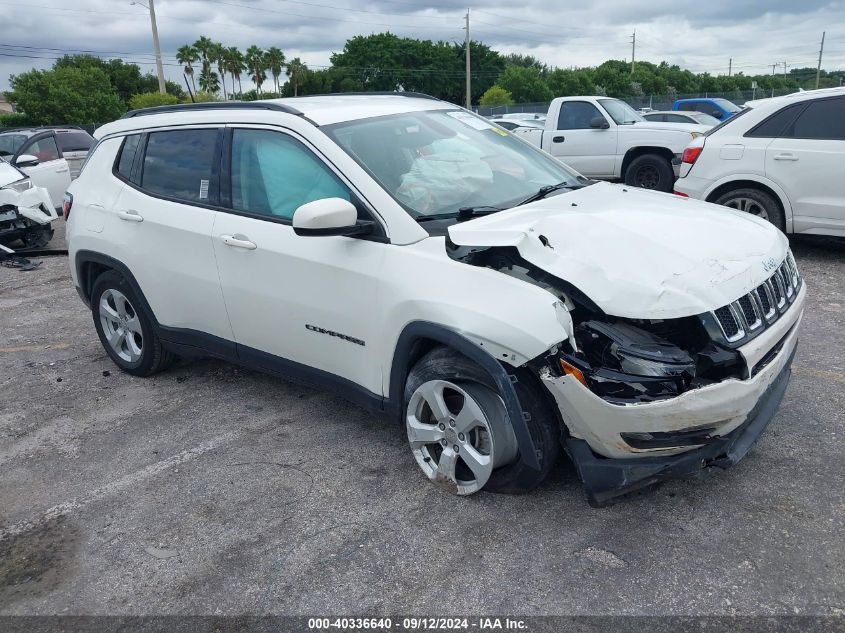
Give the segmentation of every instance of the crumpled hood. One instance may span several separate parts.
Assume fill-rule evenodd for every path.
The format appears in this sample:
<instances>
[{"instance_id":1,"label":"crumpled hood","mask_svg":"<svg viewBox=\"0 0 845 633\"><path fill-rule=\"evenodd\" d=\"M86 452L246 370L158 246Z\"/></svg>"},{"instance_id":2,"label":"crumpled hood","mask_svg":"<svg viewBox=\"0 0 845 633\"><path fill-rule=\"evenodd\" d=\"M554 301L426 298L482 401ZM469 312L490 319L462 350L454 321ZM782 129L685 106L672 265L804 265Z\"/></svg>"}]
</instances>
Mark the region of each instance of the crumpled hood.
<instances>
[{"instance_id":1,"label":"crumpled hood","mask_svg":"<svg viewBox=\"0 0 845 633\"><path fill-rule=\"evenodd\" d=\"M611 316L646 319L676 318L708 312L734 301L760 284L786 256L788 245L787 237L766 221L734 210L686 198L605 183L598 183L578 190L558 195L530 204L449 227L450 241L461 246L515 246L523 258L542 269L574 285Z\"/></svg>"}]
</instances>

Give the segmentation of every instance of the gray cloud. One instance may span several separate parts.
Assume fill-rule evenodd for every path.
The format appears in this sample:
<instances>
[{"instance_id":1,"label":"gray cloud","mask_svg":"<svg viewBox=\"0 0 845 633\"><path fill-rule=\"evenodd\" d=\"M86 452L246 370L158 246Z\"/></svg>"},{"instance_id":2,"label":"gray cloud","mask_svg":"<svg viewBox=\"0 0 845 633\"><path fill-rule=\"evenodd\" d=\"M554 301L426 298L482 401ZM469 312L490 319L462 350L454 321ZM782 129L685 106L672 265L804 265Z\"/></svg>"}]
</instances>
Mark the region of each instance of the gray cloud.
<instances>
[{"instance_id":1,"label":"gray cloud","mask_svg":"<svg viewBox=\"0 0 845 633\"><path fill-rule=\"evenodd\" d=\"M490 0L471 8L473 37L501 51L533 54L549 64L566 67L592 65L610 58L630 58L629 36L636 27L639 59L670 61L697 71L726 72L729 58L733 58L734 70L750 73L767 72L767 65L785 61L791 67L813 65L822 29L845 22L845 3L840 1L796 0L656 0L638 4L627 0L572 0L564 4L550 0L532 0L516 5L508 0ZM178 46L204 35L233 46L279 46L290 57L298 56L311 66L327 65L332 52L341 50L347 37L389 30L399 35L461 42L466 0L374 0L365 3L344 0L156 0L158 22L168 77L181 83L181 73L173 57ZM9 89L8 75L34 68L46 68L64 51L95 51L137 62L146 70L154 70L148 15L145 8L118 0L78 0L72 4L54 0L36 0L33 5L20 0L0 0L4 36L0 42L0 90ZM829 32L824 66L830 69L845 68L845 34Z\"/></svg>"}]
</instances>

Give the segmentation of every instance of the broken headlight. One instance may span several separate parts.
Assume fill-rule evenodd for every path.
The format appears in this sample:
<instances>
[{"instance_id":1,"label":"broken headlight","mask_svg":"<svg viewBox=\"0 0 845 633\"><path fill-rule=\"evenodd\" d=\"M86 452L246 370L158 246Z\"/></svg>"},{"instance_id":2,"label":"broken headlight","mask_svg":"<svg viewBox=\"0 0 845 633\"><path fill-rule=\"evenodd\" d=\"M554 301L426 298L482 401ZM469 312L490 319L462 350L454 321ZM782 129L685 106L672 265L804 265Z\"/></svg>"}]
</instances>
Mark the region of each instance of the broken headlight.
<instances>
[{"instance_id":1,"label":"broken headlight","mask_svg":"<svg viewBox=\"0 0 845 633\"><path fill-rule=\"evenodd\" d=\"M674 397L687 390L696 375L696 362L690 354L676 345L646 330L628 323L620 322L612 324L593 320L581 323L576 329L575 338L580 350L578 357L566 355L561 357L561 367L565 373L573 373L571 368L577 368L581 374L580 380L596 394L607 400L624 402L643 401Z\"/></svg>"},{"instance_id":2,"label":"broken headlight","mask_svg":"<svg viewBox=\"0 0 845 633\"><path fill-rule=\"evenodd\" d=\"M19 193L22 193L32 188L32 182L29 177L13 182L2 188L10 189Z\"/></svg>"}]
</instances>

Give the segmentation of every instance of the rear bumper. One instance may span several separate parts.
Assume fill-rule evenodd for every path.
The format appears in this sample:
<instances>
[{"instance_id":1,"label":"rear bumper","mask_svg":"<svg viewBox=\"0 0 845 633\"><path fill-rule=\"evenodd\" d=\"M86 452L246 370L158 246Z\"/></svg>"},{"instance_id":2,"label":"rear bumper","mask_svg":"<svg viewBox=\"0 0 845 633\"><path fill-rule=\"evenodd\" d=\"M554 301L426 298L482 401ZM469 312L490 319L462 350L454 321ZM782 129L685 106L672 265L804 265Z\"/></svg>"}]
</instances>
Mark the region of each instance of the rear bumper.
<instances>
[{"instance_id":1,"label":"rear bumper","mask_svg":"<svg viewBox=\"0 0 845 633\"><path fill-rule=\"evenodd\" d=\"M694 450L670 456L627 458L604 458L593 452L585 440L569 437L565 439L564 448L574 463L584 486L590 506L601 507L614 498L662 481L700 476L708 469L714 467L726 469L740 461L748 452L771 421L781 401L789 381L794 348L780 372L768 387L742 424L730 433Z\"/></svg>"}]
</instances>

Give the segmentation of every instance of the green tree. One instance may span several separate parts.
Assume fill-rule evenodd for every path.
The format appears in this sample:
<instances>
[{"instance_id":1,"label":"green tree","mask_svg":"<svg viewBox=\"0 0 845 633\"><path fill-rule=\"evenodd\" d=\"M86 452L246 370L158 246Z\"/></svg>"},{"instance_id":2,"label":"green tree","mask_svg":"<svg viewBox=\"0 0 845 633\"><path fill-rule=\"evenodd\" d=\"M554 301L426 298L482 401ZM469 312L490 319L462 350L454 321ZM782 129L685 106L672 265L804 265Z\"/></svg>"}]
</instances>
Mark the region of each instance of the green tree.
<instances>
[{"instance_id":1,"label":"green tree","mask_svg":"<svg viewBox=\"0 0 845 633\"><path fill-rule=\"evenodd\" d=\"M222 87L224 100L228 100L228 97L226 87L226 79L225 75L226 69L226 48L220 43L214 43L211 48L209 53L211 61L216 64L220 79L220 83Z\"/></svg>"},{"instance_id":2,"label":"green tree","mask_svg":"<svg viewBox=\"0 0 845 633\"><path fill-rule=\"evenodd\" d=\"M204 74L209 77L211 71L211 54L216 43L206 36L202 36L193 44L193 48L197 51L201 65L201 75Z\"/></svg>"},{"instance_id":3,"label":"green tree","mask_svg":"<svg viewBox=\"0 0 845 633\"><path fill-rule=\"evenodd\" d=\"M178 98L169 94L162 94L158 92L150 92L131 96L129 104L131 109L141 109L151 107L166 105L174 105L181 102Z\"/></svg>"},{"instance_id":4,"label":"green tree","mask_svg":"<svg viewBox=\"0 0 845 633\"><path fill-rule=\"evenodd\" d=\"M505 89L497 85L493 85L481 97L479 100L479 105L484 106L492 106L509 105L513 104L513 99L512 94Z\"/></svg>"},{"instance_id":5,"label":"green tree","mask_svg":"<svg viewBox=\"0 0 845 633\"><path fill-rule=\"evenodd\" d=\"M261 95L261 87L266 78L266 59L264 51L256 45L251 45L246 52L246 64L252 80L256 87L257 94Z\"/></svg>"},{"instance_id":6,"label":"green tree","mask_svg":"<svg viewBox=\"0 0 845 633\"><path fill-rule=\"evenodd\" d=\"M540 71L533 67L508 66L498 78L497 84L509 92L512 96L516 103L546 102L551 100L554 96Z\"/></svg>"},{"instance_id":7,"label":"green tree","mask_svg":"<svg viewBox=\"0 0 845 633\"><path fill-rule=\"evenodd\" d=\"M226 49L226 68L232 78L232 93L235 93L234 83L236 79L238 84L238 93L242 94L241 78L242 74L246 69L244 54L236 47L230 47Z\"/></svg>"},{"instance_id":8,"label":"green tree","mask_svg":"<svg viewBox=\"0 0 845 633\"><path fill-rule=\"evenodd\" d=\"M289 81L293 86L293 96L298 96L298 89L308 72L307 66L297 57L296 57L287 64L287 72L289 77Z\"/></svg>"},{"instance_id":9,"label":"green tree","mask_svg":"<svg viewBox=\"0 0 845 633\"><path fill-rule=\"evenodd\" d=\"M285 67L285 55L278 47L271 47L266 51L265 60L267 67L270 71L273 81L274 88L276 93L280 92L279 78Z\"/></svg>"},{"instance_id":10,"label":"green tree","mask_svg":"<svg viewBox=\"0 0 845 633\"><path fill-rule=\"evenodd\" d=\"M183 71L186 76L190 78L191 84L194 92L196 92L196 87L194 79L194 72L193 63L199 60L199 56L197 50L192 46L187 44L180 47L177 51L176 56L177 62L183 65Z\"/></svg>"},{"instance_id":11,"label":"green tree","mask_svg":"<svg viewBox=\"0 0 845 633\"><path fill-rule=\"evenodd\" d=\"M50 71L33 70L10 78L12 90L6 94L8 99L36 125L79 124L96 124L108 122L120 117L127 108L115 91L105 71L95 67L84 68L60 67Z\"/></svg>"},{"instance_id":12,"label":"green tree","mask_svg":"<svg viewBox=\"0 0 845 633\"><path fill-rule=\"evenodd\" d=\"M127 106L132 95L159 90L157 76L151 73L142 74L140 68L137 64L127 63L120 59L113 59L106 61L91 55L67 55L56 61L53 68L76 68L84 70L93 69L100 69L108 75L110 82L123 102ZM166 81L166 93L182 98L184 94L180 86L174 82Z\"/></svg>"},{"instance_id":13,"label":"green tree","mask_svg":"<svg viewBox=\"0 0 845 633\"><path fill-rule=\"evenodd\" d=\"M217 93L220 89L220 83L218 75L213 70L204 68L201 72L199 78L199 84L202 92L209 93Z\"/></svg>"}]
</instances>

